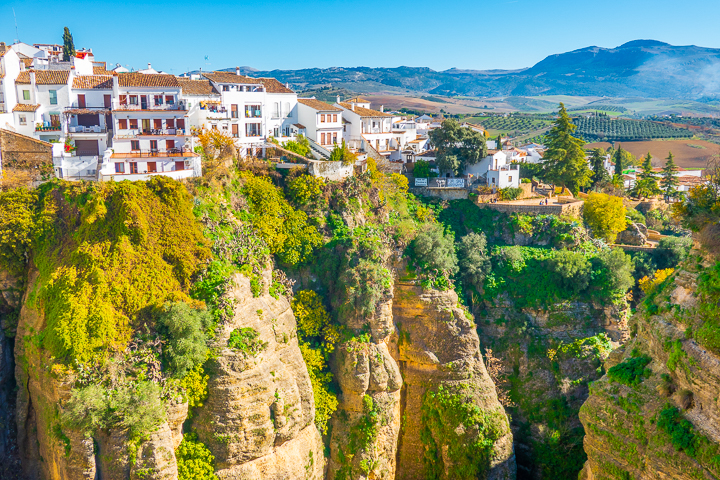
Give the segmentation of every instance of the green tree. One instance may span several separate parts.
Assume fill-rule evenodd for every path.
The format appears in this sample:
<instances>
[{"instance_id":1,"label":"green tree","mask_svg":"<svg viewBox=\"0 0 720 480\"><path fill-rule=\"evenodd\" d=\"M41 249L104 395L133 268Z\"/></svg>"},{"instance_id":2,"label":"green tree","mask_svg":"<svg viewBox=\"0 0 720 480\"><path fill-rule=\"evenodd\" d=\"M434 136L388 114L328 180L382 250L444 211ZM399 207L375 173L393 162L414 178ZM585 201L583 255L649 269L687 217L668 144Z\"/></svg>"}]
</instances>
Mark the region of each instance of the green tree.
<instances>
[{"instance_id":1,"label":"green tree","mask_svg":"<svg viewBox=\"0 0 720 480\"><path fill-rule=\"evenodd\" d=\"M484 279L491 269L491 262L487 250L487 242L484 233L477 234L473 232L461 238L459 246L459 264L460 272L466 285L474 288L478 291L481 291Z\"/></svg>"},{"instance_id":2,"label":"green tree","mask_svg":"<svg viewBox=\"0 0 720 480\"><path fill-rule=\"evenodd\" d=\"M590 160L590 164L593 170L592 177L592 186L595 187L609 181L609 174L604 166L605 155L602 149L597 148L592 150Z\"/></svg>"},{"instance_id":3,"label":"green tree","mask_svg":"<svg viewBox=\"0 0 720 480\"><path fill-rule=\"evenodd\" d=\"M205 310L195 310L186 303L182 302L165 304L157 320L160 327L160 333L167 339L163 349L165 359L173 374L182 378L188 371L201 364L206 360L208 351L205 330L210 326L212 319L211 315Z\"/></svg>"},{"instance_id":4,"label":"green tree","mask_svg":"<svg viewBox=\"0 0 720 480\"><path fill-rule=\"evenodd\" d=\"M546 136L545 143L547 147L544 157L544 176L547 181L569 189L575 193L591 182L591 173L585 155L583 140L572 135L577 128L572 122L563 103L560 103L560 108L557 119L553 127Z\"/></svg>"},{"instance_id":5,"label":"green tree","mask_svg":"<svg viewBox=\"0 0 720 480\"><path fill-rule=\"evenodd\" d=\"M411 244L413 255L419 267L428 273L449 278L453 276L458 270L458 261L454 245L453 234L445 233L441 224L431 224L418 234Z\"/></svg>"},{"instance_id":6,"label":"green tree","mask_svg":"<svg viewBox=\"0 0 720 480\"><path fill-rule=\"evenodd\" d=\"M487 155L487 148L484 136L468 127L461 127L457 120L448 119L442 122L441 127L430 132L430 140L437 150L437 164L441 169L452 172L457 175L467 166L476 164Z\"/></svg>"},{"instance_id":7,"label":"green tree","mask_svg":"<svg viewBox=\"0 0 720 480\"><path fill-rule=\"evenodd\" d=\"M501 150L502 150L502 134L498 134L498 136L496 142L496 149Z\"/></svg>"},{"instance_id":8,"label":"green tree","mask_svg":"<svg viewBox=\"0 0 720 480\"><path fill-rule=\"evenodd\" d=\"M345 142L346 141L342 140L342 144L338 145L336 144L329 157L328 161L337 161L341 162L346 165L350 165L354 164L357 160L357 156L347 147Z\"/></svg>"},{"instance_id":9,"label":"green tree","mask_svg":"<svg viewBox=\"0 0 720 480\"><path fill-rule=\"evenodd\" d=\"M283 144L283 148L295 153L304 157L308 157L310 155L311 151L309 144L309 142L306 137L302 135L298 135L295 141L289 140Z\"/></svg>"},{"instance_id":10,"label":"green tree","mask_svg":"<svg viewBox=\"0 0 720 480\"><path fill-rule=\"evenodd\" d=\"M654 174L651 162L653 156L648 152L642 163L642 171L636 180L635 185L632 190L632 194L639 198L646 198L660 193L661 191L658 185L657 180Z\"/></svg>"},{"instance_id":11,"label":"green tree","mask_svg":"<svg viewBox=\"0 0 720 480\"><path fill-rule=\"evenodd\" d=\"M576 252L568 250L560 250L554 258L548 260L548 266L549 270L555 273L558 282L565 290L577 293L584 291L589 285L591 274L591 264L585 255L581 252Z\"/></svg>"},{"instance_id":12,"label":"green tree","mask_svg":"<svg viewBox=\"0 0 720 480\"><path fill-rule=\"evenodd\" d=\"M677 188L679 184L678 178L676 175L678 168L675 163L673 154L670 152L662 171L662 178L660 182L661 187L667 197L673 197L677 195Z\"/></svg>"},{"instance_id":13,"label":"green tree","mask_svg":"<svg viewBox=\"0 0 720 480\"><path fill-rule=\"evenodd\" d=\"M601 193L592 192L589 196L584 205L583 216L585 221L591 229L595 237L604 239L610 243L614 242L617 234L626 228L625 209L622 198Z\"/></svg>"},{"instance_id":14,"label":"green tree","mask_svg":"<svg viewBox=\"0 0 720 480\"><path fill-rule=\"evenodd\" d=\"M615 163L615 172L614 170L615 175L619 175L622 176L624 170L628 165L626 162L626 157L625 152L622 148L622 146L618 146L617 150L614 153L613 159Z\"/></svg>"},{"instance_id":15,"label":"green tree","mask_svg":"<svg viewBox=\"0 0 720 480\"><path fill-rule=\"evenodd\" d=\"M76 52L72 35L69 30L68 27L64 27L63 42L63 61L69 62L71 58L75 56Z\"/></svg>"}]
</instances>

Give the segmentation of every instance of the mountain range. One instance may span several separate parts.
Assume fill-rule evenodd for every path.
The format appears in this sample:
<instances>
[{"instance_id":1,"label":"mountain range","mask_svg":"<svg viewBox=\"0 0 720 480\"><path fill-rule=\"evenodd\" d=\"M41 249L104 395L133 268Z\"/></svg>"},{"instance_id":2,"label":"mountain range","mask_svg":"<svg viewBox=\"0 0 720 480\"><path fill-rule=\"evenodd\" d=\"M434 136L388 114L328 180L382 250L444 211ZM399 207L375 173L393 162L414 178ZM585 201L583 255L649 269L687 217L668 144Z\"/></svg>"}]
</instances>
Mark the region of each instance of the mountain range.
<instances>
[{"instance_id":1,"label":"mountain range","mask_svg":"<svg viewBox=\"0 0 720 480\"><path fill-rule=\"evenodd\" d=\"M662 98L702 100L720 97L720 49L692 46L676 46L653 40L635 40L615 48L590 47L549 56L530 68L518 70L467 70L451 69L439 72L426 67L411 67L403 66L394 68L344 67L259 71L249 67L241 67L241 73L250 76L271 76L299 90L316 88L327 84L359 92L400 91L422 92L438 95L483 97L557 95Z\"/></svg>"}]
</instances>

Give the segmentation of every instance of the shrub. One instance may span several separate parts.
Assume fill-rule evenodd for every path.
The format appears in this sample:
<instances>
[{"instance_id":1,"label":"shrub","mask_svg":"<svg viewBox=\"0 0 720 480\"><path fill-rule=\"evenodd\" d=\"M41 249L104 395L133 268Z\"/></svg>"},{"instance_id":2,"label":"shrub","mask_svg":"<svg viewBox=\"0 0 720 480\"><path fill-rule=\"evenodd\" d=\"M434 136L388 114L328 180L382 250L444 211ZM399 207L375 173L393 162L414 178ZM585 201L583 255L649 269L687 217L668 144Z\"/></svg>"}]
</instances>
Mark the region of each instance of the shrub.
<instances>
[{"instance_id":1,"label":"shrub","mask_svg":"<svg viewBox=\"0 0 720 480\"><path fill-rule=\"evenodd\" d=\"M185 391L185 397L188 403L190 409L203 406L204 401L208 395L208 385L209 375L206 375L202 366L198 366L187 372L187 374L180 380L180 385ZM187 417L191 417L190 413Z\"/></svg>"},{"instance_id":2,"label":"shrub","mask_svg":"<svg viewBox=\"0 0 720 480\"><path fill-rule=\"evenodd\" d=\"M598 289L601 297L608 298L616 297L625 294L634 285L633 268L633 263L631 257L623 252L621 248L615 248L608 250L602 250L595 258L591 260L593 264L594 287Z\"/></svg>"},{"instance_id":3,"label":"shrub","mask_svg":"<svg viewBox=\"0 0 720 480\"><path fill-rule=\"evenodd\" d=\"M290 140L283 144L283 147L288 150L304 157L308 157L311 151L308 140L302 135L298 135L296 141Z\"/></svg>"},{"instance_id":4,"label":"shrub","mask_svg":"<svg viewBox=\"0 0 720 480\"><path fill-rule=\"evenodd\" d=\"M491 271L491 262L487 250L487 243L484 233L478 234L473 232L461 238L459 246L459 269L465 283L476 290L481 291L485 277Z\"/></svg>"},{"instance_id":5,"label":"shrub","mask_svg":"<svg viewBox=\"0 0 720 480\"><path fill-rule=\"evenodd\" d=\"M691 238L675 237L666 237L659 240L656 255L658 266L663 269L669 269L674 268L683 261L684 261L693 245L693 241Z\"/></svg>"},{"instance_id":6,"label":"shrub","mask_svg":"<svg viewBox=\"0 0 720 480\"><path fill-rule=\"evenodd\" d=\"M583 217L585 221L596 237L605 239L609 244L615 241L617 234L626 228L625 211L622 198L601 193L591 192L584 204Z\"/></svg>"},{"instance_id":7,"label":"shrub","mask_svg":"<svg viewBox=\"0 0 720 480\"><path fill-rule=\"evenodd\" d=\"M414 178L427 178L436 177L437 175L436 173L431 171L431 163L423 160L419 160L414 164L413 173Z\"/></svg>"},{"instance_id":8,"label":"shrub","mask_svg":"<svg viewBox=\"0 0 720 480\"><path fill-rule=\"evenodd\" d=\"M633 257L634 272L635 278L640 278L652 276L657 269L657 265L653 256L646 252L640 251L642 252L634 252Z\"/></svg>"},{"instance_id":9,"label":"shrub","mask_svg":"<svg viewBox=\"0 0 720 480\"><path fill-rule=\"evenodd\" d=\"M37 234L34 216L35 203L37 202L37 193L24 188L19 188L0 192L0 234L0 266L5 267L12 275L20 275L25 266L31 245L33 236Z\"/></svg>"},{"instance_id":10,"label":"shrub","mask_svg":"<svg viewBox=\"0 0 720 480\"><path fill-rule=\"evenodd\" d=\"M638 284L641 290L647 295L651 293L671 275L674 271L674 269L670 268L669 269L659 270L655 271L652 277L645 276L638 281Z\"/></svg>"},{"instance_id":11,"label":"shrub","mask_svg":"<svg viewBox=\"0 0 720 480\"><path fill-rule=\"evenodd\" d=\"M206 330L213 320L207 310L197 310L190 307L187 303L181 302L165 304L157 320L161 332L168 339L163 349L163 353L172 373L179 377L185 376L186 372L203 363L208 355Z\"/></svg>"},{"instance_id":12,"label":"shrub","mask_svg":"<svg viewBox=\"0 0 720 480\"><path fill-rule=\"evenodd\" d=\"M301 175L291 180L288 184L288 193L291 199L298 205L306 205L310 203L321 196L325 183L323 177L316 177L312 175Z\"/></svg>"},{"instance_id":13,"label":"shrub","mask_svg":"<svg viewBox=\"0 0 720 480\"><path fill-rule=\"evenodd\" d=\"M662 411L659 413L657 422L658 428L669 435L672 444L677 451L682 451L691 457L695 457L697 453L696 444L697 446L697 438L695 434L693 425L681 415L679 409L668 404L666 404Z\"/></svg>"},{"instance_id":14,"label":"shrub","mask_svg":"<svg viewBox=\"0 0 720 480\"><path fill-rule=\"evenodd\" d=\"M506 188L502 188L498 189L498 193L500 200L505 201L510 201L518 199L523 193L522 188L508 187Z\"/></svg>"},{"instance_id":15,"label":"shrub","mask_svg":"<svg viewBox=\"0 0 720 480\"><path fill-rule=\"evenodd\" d=\"M379 262L372 260L360 258L355 266L350 266L341 273L339 280L340 287L344 294L344 306L340 309L343 314L356 314L369 316L374 314L378 304L390 287L392 282L392 278L389 271Z\"/></svg>"},{"instance_id":16,"label":"shrub","mask_svg":"<svg viewBox=\"0 0 720 480\"><path fill-rule=\"evenodd\" d=\"M440 276L450 277L458 272L457 259L453 236L444 232L442 225L438 224L430 224L422 231L417 235L415 239L411 242L412 256L416 263L420 268L428 273Z\"/></svg>"},{"instance_id":17,"label":"shrub","mask_svg":"<svg viewBox=\"0 0 720 480\"><path fill-rule=\"evenodd\" d=\"M553 259L548 260L548 268L556 274L557 281L563 288L577 293L581 292L587 288L589 284L591 271L591 264L583 253L566 250L560 250Z\"/></svg>"},{"instance_id":18,"label":"shrub","mask_svg":"<svg viewBox=\"0 0 720 480\"><path fill-rule=\"evenodd\" d=\"M339 339L339 334L337 330L331 323L331 319L325 308L319 295L315 292L311 290L301 290L296 293L291 303L291 307L297 321L297 331L299 339L303 341L311 342L316 346L321 347L323 352L331 353L334 349L334 345Z\"/></svg>"},{"instance_id":19,"label":"shrub","mask_svg":"<svg viewBox=\"0 0 720 480\"><path fill-rule=\"evenodd\" d=\"M231 332L228 341L228 347L241 352L248 356L255 356L267 348L267 342L263 342L259 337L260 333L250 327L245 327L247 328L235 329Z\"/></svg>"},{"instance_id":20,"label":"shrub","mask_svg":"<svg viewBox=\"0 0 720 480\"><path fill-rule=\"evenodd\" d=\"M277 255L280 261L288 265L295 265L305 261L311 256L314 249L322 244L322 238L316 228L308 223L307 215L301 211L294 210L283 196L282 191L263 178L256 177L249 173L244 172L245 185L243 190L248 200L253 224L268 245L272 253Z\"/></svg>"},{"instance_id":21,"label":"shrub","mask_svg":"<svg viewBox=\"0 0 720 480\"><path fill-rule=\"evenodd\" d=\"M631 222L636 223L646 224L646 219L644 215L636 209L632 208L628 208L626 211L626 216Z\"/></svg>"},{"instance_id":22,"label":"shrub","mask_svg":"<svg viewBox=\"0 0 720 480\"><path fill-rule=\"evenodd\" d=\"M607 373L611 380L631 386L636 386L645 378L650 376L651 372L646 366L651 362L651 358L646 355L636 357L627 359L621 363L610 368Z\"/></svg>"},{"instance_id":23,"label":"shrub","mask_svg":"<svg viewBox=\"0 0 720 480\"><path fill-rule=\"evenodd\" d=\"M330 386L333 376L329 371L322 350L318 348L312 348L308 343L301 341L299 346L306 365L313 389L313 393L315 405L315 424L322 433L327 433L327 424L333 414L337 409L338 403L337 396L331 391Z\"/></svg>"},{"instance_id":24,"label":"shrub","mask_svg":"<svg viewBox=\"0 0 720 480\"><path fill-rule=\"evenodd\" d=\"M183 434L183 439L175 452L178 470L178 480L217 480L218 478L214 473L214 457L208 448L202 443L198 441L196 434L190 433Z\"/></svg>"}]
</instances>

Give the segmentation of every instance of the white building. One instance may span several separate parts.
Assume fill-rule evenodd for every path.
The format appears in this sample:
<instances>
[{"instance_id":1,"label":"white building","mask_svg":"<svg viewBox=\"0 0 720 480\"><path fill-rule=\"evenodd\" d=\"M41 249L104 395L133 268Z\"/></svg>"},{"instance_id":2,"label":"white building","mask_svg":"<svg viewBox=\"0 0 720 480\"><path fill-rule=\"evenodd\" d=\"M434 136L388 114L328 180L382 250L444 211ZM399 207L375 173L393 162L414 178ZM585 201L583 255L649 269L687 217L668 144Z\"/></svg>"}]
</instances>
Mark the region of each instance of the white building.
<instances>
[{"instance_id":1,"label":"white building","mask_svg":"<svg viewBox=\"0 0 720 480\"><path fill-rule=\"evenodd\" d=\"M343 137L350 148L361 151L367 151L368 145L382 155L389 157L393 151L400 150L401 146L397 138L405 137L402 132L398 135L393 133L393 116L383 112L383 108L379 111L370 108L370 102L359 97L343 102L339 102L334 105L343 109L343 117L348 123Z\"/></svg>"},{"instance_id":2,"label":"white building","mask_svg":"<svg viewBox=\"0 0 720 480\"><path fill-rule=\"evenodd\" d=\"M486 179L487 185L496 188L519 187L520 180L519 175L519 165L511 165L508 156L507 151L501 150L493 150L489 149L487 156L474 165L469 165L464 172L465 175L471 175L477 179Z\"/></svg>"},{"instance_id":3,"label":"white building","mask_svg":"<svg viewBox=\"0 0 720 480\"><path fill-rule=\"evenodd\" d=\"M315 156L328 157L335 145L341 144L344 136L343 113L342 109L336 106L331 105L313 98L299 98L297 107L298 117L300 126L304 127L313 152Z\"/></svg>"},{"instance_id":4,"label":"white building","mask_svg":"<svg viewBox=\"0 0 720 480\"><path fill-rule=\"evenodd\" d=\"M9 128L14 129L15 124L13 110L17 102L17 91L15 87L15 81L20 72L24 69L24 65L15 51L8 47L4 43L0 43L0 128Z\"/></svg>"},{"instance_id":5,"label":"white building","mask_svg":"<svg viewBox=\"0 0 720 480\"><path fill-rule=\"evenodd\" d=\"M13 109L16 132L48 142L55 141L60 141L63 136L62 129L62 114L70 105L70 70L39 70L37 71L24 71L19 73L15 81L16 93L18 102Z\"/></svg>"}]
</instances>

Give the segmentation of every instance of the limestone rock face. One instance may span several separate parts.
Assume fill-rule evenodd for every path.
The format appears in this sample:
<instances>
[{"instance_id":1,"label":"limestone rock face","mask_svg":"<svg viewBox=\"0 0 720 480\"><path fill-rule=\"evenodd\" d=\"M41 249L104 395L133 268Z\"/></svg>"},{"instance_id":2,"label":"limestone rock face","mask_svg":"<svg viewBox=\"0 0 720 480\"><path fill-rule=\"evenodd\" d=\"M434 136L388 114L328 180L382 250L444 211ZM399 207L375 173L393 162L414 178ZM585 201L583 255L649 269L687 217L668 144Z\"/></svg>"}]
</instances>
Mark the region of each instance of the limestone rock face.
<instances>
[{"instance_id":1,"label":"limestone rock face","mask_svg":"<svg viewBox=\"0 0 720 480\"><path fill-rule=\"evenodd\" d=\"M216 339L220 354L214 362L208 387L209 395L193 422L199 437L211 450L216 459L217 475L222 479L321 479L323 474L324 461L321 437L314 423L315 410L311 383L298 344L295 318L285 297L275 299L266 292L254 299L249 278L238 274L229 296L234 302L234 317L218 328ZM236 329L252 329L259 335L252 342L258 351L254 356L227 346L230 335ZM271 284L271 272L266 271L265 285Z\"/></svg>"},{"instance_id":2,"label":"limestone rock face","mask_svg":"<svg viewBox=\"0 0 720 480\"><path fill-rule=\"evenodd\" d=\"M637 223L629 224L626 229L618 234L616 241L617 244L622 245L643 246L647 240L648 234L647 228L645 225Z\"/></svg>"},{"instance_id":3,"label":"limestone rock face","mask_svg":"<svg viewBox=\"0 0 720 480\"><path fill-rule=\"evenodd\" d=\"M458 305L458 298L454 291L423 290L420 286L398 282L395 286L393 314L398 333L393 338L390 350L398 361L404 382L402 393L402 416L403 420L398 449L397 480L411 480L427 478L425 455L427 447L421 433L429 428L423 421L424 397L429 391L436 391L441 387L452 390L456 386L468 395L471 403L487 414L494 415L499 421L500 435L492 447L487 478L494 479L515 479L515 460L512 437L504 410L498 399L494 384L485 367L479 348L479 342L474 323ZM442 457L436 459L444 473L442 478L451 478L449 471L453 463L446 455L449 445L443 444L438 431L429 431L439 446ZM473 428L469 425L452 425L458 429Z\"/></svg>"},{"instance_id":4,"label":"limestone rock face","mask_svg":"<svg viewBox=\"0 0 720 480\"><path fill-rule=\"evenodd\" d=\"M697 273L681 269L654 299L653 304L659 307L654 314L640 308L630 323L638 334L623 348L621 361L641 354L650 356L648 367L652 373L634 386L612 381L606 376L594 384L590 395L580 411L580 417L586 432L584 447L589 458L582 473L584 479L617 478L632 478L637 480L694 479L720 479L720 465L712 458L720 452L720 403L717 396L720 391L720 357L690 337L685 332L697 329L695 307L703 308L695 294L697 290ZM696 445L701 445L694 456L675 449L668 434L657 426L658 413L669 406L678 408L682 416L691 423L694 435L704 438Z\"/></svg>"},{"instance_id":5,"label":"limestone rock face","mask_svg":"<svg viewBox=\"0 0 720 480\"><path fill-rule=\"evenodd\" d=\"M15 346L15 373L18 386L16 415L17 429L17 441L25 479L62 480L93 480L97 478L107 480L135 478L172 480L177 478L177 468L174 451L177 440L177 424L184 421L188 406L180 407L171 420L175 430L175 436L167 422L161 425L138 445L138 451L134 458L130 452L127 432L118 430L97 433L95 438L87 438L81 433L64 428L60 430L59 417L63 403L69 399L73 380L60 374L52 374L49 366L53 364L48 354L36 346L35 336L45 328L44 318L34 306L25 301L21 309ZM30 270L28 291L32 291L37 275L36 271Z\"/></svg>"},{"instance_id":6,"label":"limestone rock face","mask_svg":"<svg viewBox=\"0 0 720 480\"><path fill-rule=\"evenodd\" d=\"M16 312L20 305L22 294L21 284L20 280L11 275L7 271L0 269L0 478L11 480L19 477L20 467L14 435L15 426L14 417L15 402L14 361L14 354L13 349L17 318Z\"/></svg>"},{"instance_id":7,"label":"limestone rock face","mask_svg":"<svg viewBox=\"0 0 720 480\"><path fill-rule=\"evenodd\" d=\"M379 304L375 315L366 319L357 318L350 321L348 327L358 330L365 324L370 326L369 339L345 342L338 347L331 367L341 389L338 410L332 419L331 453L328 468L328 479L342 478L353 479L364 478L395 479L396 454L401 415L400 408L400 390L403 382L400 370L388 347L390 335L394 330L391 298Z\"/></svg>"}]
</instances>

